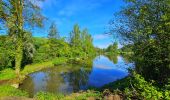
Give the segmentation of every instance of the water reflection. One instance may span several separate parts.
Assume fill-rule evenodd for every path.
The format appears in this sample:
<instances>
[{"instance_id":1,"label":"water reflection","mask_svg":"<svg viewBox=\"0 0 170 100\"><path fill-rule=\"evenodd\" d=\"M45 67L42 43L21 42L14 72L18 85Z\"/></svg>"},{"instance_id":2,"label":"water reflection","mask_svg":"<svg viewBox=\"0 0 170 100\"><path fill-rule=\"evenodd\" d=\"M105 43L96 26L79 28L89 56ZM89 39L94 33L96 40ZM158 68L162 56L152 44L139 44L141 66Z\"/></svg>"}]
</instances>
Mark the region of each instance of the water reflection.
<instances>
[{"instance_id":1,"label":"water reflection","mask_svg":"<svg viewBox=\"0 0 170 100\"><path fill-rule=\"evenodd\" d=\"M121 56L113 57L118 59L113 61L108 58L104 56L97 56L92 62L88 61L88 66L92 66L91 67L87 67L83 65L77 65L71 64L53 67L53 68L43 70L29 75L29 76L23 83L20 87L20 88L25 90L29 92L31 96L32 96L38 92L41 91L43 91L55 93L62 93L67 94L81 90L85 90L86 89L90 86L96 87L100 87L107 83L112 82L118 79L120 79L128 75L126 68L127 68L132 65L130 63L126 63L122 57Z\"/></svg>"}]
</instances>

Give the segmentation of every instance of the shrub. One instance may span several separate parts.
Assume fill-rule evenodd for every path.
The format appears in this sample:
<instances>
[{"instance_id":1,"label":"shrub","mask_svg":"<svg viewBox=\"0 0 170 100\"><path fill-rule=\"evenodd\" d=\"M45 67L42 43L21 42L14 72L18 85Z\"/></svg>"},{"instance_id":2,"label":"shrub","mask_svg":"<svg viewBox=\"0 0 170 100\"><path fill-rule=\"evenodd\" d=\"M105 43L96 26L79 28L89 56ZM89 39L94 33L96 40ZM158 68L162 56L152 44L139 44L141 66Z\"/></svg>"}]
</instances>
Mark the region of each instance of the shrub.
<instances>
[{"instance_id":1,"label":"shrub","mask_svg":"<svg viewBox=\"0 0 170 100\"><path fill-rule=\"evenodd\" d=\"M128 99L136 99L134 98L141 100L161 100L161 99L165 100L169 100L170 98L169 99L170 95L170 92L167 90L165 90L165 91L155 86L151 83L146 81L145 80L141 75L134 73L133 72L133 77L131 77L131 80L129 85L130 87L125 88L124 94L125 92L125 98Z\"/></svg>"}]
</instances>

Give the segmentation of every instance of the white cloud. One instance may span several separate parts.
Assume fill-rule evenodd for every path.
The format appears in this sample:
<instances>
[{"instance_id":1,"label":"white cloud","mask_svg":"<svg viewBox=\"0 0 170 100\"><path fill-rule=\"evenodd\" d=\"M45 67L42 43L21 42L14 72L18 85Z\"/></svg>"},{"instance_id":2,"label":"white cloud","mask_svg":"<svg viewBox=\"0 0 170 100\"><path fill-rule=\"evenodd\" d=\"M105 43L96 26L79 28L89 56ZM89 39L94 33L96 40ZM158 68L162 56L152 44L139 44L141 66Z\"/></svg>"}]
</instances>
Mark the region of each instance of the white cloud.
<instances>
[{"instance_id":1,"label":"white cloud","mask_svg":"<svg viewBox=\"0 0 170 100\"><path fill-rule=\"evenodd\" d=\"M109 38L109 35L105 34L98 34L93 36L94 40L101 40Z\"/></svg>"},{"instance_id":2,"label":"white cloud","mask_svg":"<svg viewBox=\"0 0 170 100\"><path fill-rule=\"evenodd\" d=\"M113 43L111 43L111 42L109 43L100 43L94 44L96 46L94 47L103 48L101 49L106 48Z\"/></svg>"},{"instance_id":3,"label":"white cloud","mask_svg":"<svg viewBox=\"0 0 170 100\"><path fill-rule=\"evenodd\" d=\"M114 67L112 66L100 65L96 65L95 68L108 70L114 69Z\"/></svg>"}]
</instances>

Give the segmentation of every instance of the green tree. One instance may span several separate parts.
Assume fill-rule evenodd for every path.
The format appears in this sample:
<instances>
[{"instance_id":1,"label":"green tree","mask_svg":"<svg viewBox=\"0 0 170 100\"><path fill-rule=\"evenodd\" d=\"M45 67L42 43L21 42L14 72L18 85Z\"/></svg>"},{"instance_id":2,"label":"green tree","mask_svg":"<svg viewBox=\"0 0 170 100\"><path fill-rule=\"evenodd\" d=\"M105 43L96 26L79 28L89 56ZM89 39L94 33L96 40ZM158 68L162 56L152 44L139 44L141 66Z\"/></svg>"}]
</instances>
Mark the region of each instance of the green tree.
<instances>
[{"instance_id":1,"label":"green tree","mask_svg":"<svg viewBox=\"0 0 170 100\"><path fill-rule=\"evenodd\" d=\"M76 56L81 56L82 47L81 44L82 43L81 40L81 32L78 24L76 24L75 26L74 24L73 30L74 31L70 32L70 44L72 48L73 55L71 55L75 57Z\"/></svg>"},{"instance_id":2,"label":"green tree","mask_svg":"<svg viewBox=\"0 0 170 100\"><path fill-rule=\"evenodd\" d=\"M82 44L83 49L86 55L85 56L91 55L95 54L95 49L93 45L93 40L90 34L89 34L87 29L84 29L82 32L81 36Z\"/></svg>"},{"instance_id":3,"label":"green tree","mask_svg":"<svg viewBox=\"0 0 170 100\"><path fill-rule=\"evenodd\" d=\"M58 53L57 53L59 48L58 45L58 40L60 39L58 30L57 29L56 24L53 22L50 27L49 30L48 36L49 42L48 43L50 47L49 49L50 53L49 51L49 57L56 58L54 57L59 57Z\"/></svg>"},{"instance_id":4,"label":"green tree","mask_svg":"<svg viewBox=\"0 0 170 100\"><path fill-rule=\"evenodd\" d=\"M137 72L144 76L146 80L155 80L158 84L163 85L167 83L170 76L170 46L170 21L169 23L170 17L170 9L169 0L126 0L127 4L127 6L122 10L120 16L117 18L120 19L117 23L120 25L113 24L116 25L117 31L126 40L134 44L133 52L134 52L135 63Z\"/></svg>"},{"instance_id":5,"label":"green tree","mask_svg":"<svg viewBox=\"0 0 170 100\"><path fill-rule=\"evenodd\" d=\"M75 25L74 26L73 30L70 34L70 42L73 47L77 47L76 46L80 47L81 45L81 33L80 28L78 24L77 24Z\"/></svg>"},{"instance_id":6,"label":"green tree","mask_svg":"<svg viewBox=\"0 0 170 100\"><path fill-rule=\"evenodd\" d=\"M53 21L49 29L49 31L48 38L51 39L60 39L60 36L55 23Z\"/></svg>"},{"instance_id":7,"label":"green tree","mask_svg":"<svg viewBox=\"0 0 170 100\"><path fill-rule=\"evenodd\" d=\"M72 49L73 58L74 57L81 57L79 56L84 57L86 57L91 56L95 54L95 49L93 45L93 40L90 34L89 34L87 29L85 29L82 31L80 30L79 25L76 24L76 26L75 24L73 30L70 34L70 45Z\"/></svg>"},{"instance_id":8,"label":"green tree","mask_svg":"<svg viewBox=\"0 0 170 100\"><path fill-rule=\"evenodd\" d=\"M108 48L106 48L106 52L114 53L118 53L118 44L119 43L115 42L113 44L108 46Z\"/></svg>"},{"instance_id":9,"label":"green tree","mask_svg":"<svg viewBox=\"0 0 170 100\"><path fill-rule=\"evenodd\" d=\"M0 3L0 18L3 25L3 22L6 26L8 30L9 35L12 39L15 45L15 67L16 73L19 77L21 65L21 62L23 58L24 40L24 36L26 33L26 31L24 29L24 25L29 26L29 25L33 26L37 25L38 26L42 26L42 20L45 18L41 15L40 10L40 8L34 1L30 0L1 0Z\"/></svg>"}]
</instances>

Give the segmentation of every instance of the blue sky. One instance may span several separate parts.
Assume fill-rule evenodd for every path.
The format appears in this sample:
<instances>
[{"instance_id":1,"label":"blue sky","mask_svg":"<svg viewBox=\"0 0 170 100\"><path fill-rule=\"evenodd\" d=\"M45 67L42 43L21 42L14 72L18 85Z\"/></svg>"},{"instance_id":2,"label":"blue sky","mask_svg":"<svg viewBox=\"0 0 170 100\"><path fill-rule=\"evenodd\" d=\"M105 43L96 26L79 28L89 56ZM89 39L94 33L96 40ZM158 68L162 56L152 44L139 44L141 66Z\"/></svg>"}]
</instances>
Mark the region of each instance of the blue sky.
<instances>
[{"instance_id":1,"label":"blue sky","mask_svg":"<svg viewBox=\"0 0 170 100\"><path fill-rule=\"evenodd\" d=\"M42 13L48 18L52 21L55 21L56 23L61 36L68 37L69 32L73 29L73 25L77 23L78 24L80 25L81 29L86 28L88 29L90 34L92 35L94 42L94 44L96 47L105 48L110 44L111 44L113 40L112 36L105 35L104 33L107 32L108 28L109 22L113 17L113 14L118 11L120 10L120 9L123 5L123 1L121 0L45 0L45 2L39 4L42 8ZM49 25L50 22L46 22L45 25L45 29L34 32L33 36L39 36L43 37L47 36L48 32L47 32Z\"/></svg>"}]
</instances>

